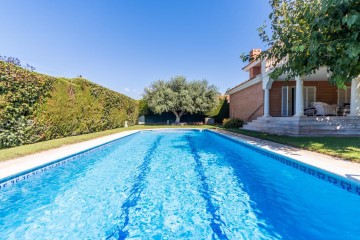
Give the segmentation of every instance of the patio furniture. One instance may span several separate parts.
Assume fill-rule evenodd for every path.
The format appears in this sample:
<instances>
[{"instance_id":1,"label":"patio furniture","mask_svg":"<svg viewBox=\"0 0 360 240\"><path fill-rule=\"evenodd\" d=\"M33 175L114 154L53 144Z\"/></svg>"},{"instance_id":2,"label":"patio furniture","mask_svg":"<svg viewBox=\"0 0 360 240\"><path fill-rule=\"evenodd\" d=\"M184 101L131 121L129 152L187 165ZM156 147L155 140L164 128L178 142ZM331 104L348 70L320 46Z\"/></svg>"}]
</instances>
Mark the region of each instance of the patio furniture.
<instances>
[{"instance_id":1,"label":"patio furniture","mask_svg":"<svg viewBox=\"0 0 360 240\"><path fill-rule=\"evenodd\" d=\"M346 116L350 114L350 104L348 103L344 103L343 107L340 107L338 110L338 116Z\"/></svg>"},{"instance_id":2,"label":"patio furniture","mask_svg":"<svg viewBox=\"0 0 360 240\"><path fill-rule=\"evenodd\" d=\"M307 116L315 116L316 112L316 108L312 107L308 107L310 108L305 108L304 111L304 115Z\"/></svg>"},{"instance_id":3,"label":"patio furniture","mask_svg":"<svg viewBox=\"0 0 360 240\"><path fill-rule=\"evenodd\" d=\"M311 107L315 108L316 110L316 116L329 116L329 115L333 116L337 116L338 108L338 107L336 104L330 105L326 103L322 102L313 102L312 104L311 102Z\"/></svg>"}]
</instances>

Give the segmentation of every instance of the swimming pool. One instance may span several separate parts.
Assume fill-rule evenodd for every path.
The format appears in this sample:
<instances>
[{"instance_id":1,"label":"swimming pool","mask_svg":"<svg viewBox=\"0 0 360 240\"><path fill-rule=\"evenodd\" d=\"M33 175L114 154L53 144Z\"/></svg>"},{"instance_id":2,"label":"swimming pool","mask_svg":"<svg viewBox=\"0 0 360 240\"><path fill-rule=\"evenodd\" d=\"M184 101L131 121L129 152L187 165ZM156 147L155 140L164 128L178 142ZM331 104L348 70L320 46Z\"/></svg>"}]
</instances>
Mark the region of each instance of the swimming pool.
<instances>
[{"instance_id":1,"label":"swimming pool","mask_svg":"<svg viewBox=\"0 0 360 240\"><path fill-rule=\"evenodd\" d=\"M254 151L236 142L209 131L143 131L110 143L56 167L32 176L10 187L3 188L0 193L0 239L123 239L127 238L144 239L350 239L357 239L360 234L360 196L346 191L325 181L319 180L258 151Z\"/></svg>"}]
</instances>

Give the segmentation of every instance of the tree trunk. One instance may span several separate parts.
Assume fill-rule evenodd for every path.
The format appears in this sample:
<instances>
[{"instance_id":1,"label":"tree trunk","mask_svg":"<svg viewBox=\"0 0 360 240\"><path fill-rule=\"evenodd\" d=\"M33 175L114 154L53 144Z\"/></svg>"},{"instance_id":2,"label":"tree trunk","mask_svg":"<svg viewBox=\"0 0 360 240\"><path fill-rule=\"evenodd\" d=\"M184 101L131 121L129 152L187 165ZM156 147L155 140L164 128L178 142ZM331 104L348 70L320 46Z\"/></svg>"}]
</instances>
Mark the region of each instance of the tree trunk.
<instances>
[{"instance_id":1,"label":"tree trunk","mask_svg":"<svg viewBox=\"0 0 360 240\"><path fill-rule=\"evenodd\" d=\"M181 116L183 115L183 112L177 113L179 112L173 111L174 115L175 113L176 118L175 123L178 124L180 123Z\"/></svg>"},{"instance_id":2,"label":"tree trunk","mask_svg":"<svg viewBox=\"0 0 360 240\"><path fill-rule=\"evenodd\" d=\"M178 115L176 115L176 118L175 123L178 124L180 123L180 116Z\"/></svg>"}]
</instances>

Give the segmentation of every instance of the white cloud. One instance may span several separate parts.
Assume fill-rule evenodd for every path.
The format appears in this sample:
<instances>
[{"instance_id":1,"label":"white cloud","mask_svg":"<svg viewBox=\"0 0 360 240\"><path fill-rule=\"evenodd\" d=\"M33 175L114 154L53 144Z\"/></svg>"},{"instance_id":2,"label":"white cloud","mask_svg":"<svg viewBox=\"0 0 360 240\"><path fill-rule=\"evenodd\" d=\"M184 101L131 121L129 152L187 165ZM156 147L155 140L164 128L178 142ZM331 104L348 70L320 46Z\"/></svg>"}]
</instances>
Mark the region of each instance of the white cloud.
<instances>
[{"instance_id":1,"label":"white cloud","mask_svg":"<svg viewBox=\"0 0 360 240\"><path fill-rule=\"evenodd\" d=\"M127 92L130 92L130 89L129 88L125 88L126 93Z\"/></svg>"}]
</instances>

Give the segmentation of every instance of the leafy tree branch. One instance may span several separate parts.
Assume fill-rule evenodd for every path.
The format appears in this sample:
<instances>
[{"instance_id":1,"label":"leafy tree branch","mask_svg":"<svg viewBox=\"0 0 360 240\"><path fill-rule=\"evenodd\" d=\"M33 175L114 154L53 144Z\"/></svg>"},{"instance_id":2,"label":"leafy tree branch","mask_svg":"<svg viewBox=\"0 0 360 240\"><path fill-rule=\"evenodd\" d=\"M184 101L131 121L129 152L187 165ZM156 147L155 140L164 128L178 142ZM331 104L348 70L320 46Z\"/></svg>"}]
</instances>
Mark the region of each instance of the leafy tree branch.
<instances>
[{"instance_id":1,"label":"leafy tree branch","mask_svg":"<svg viewBox=\"0 0 360 240\"><path fill-rule=\"evenodd\" d=\"M265 24L258 29L260 38L269 47L268 50L262 52L259 58L266 59L272 59L272 66L277 68L271 73L271 77L275 79L282 74L286 74L288 79L292 79L297 76L305 76L313 73L321 67L326 66L328 71L331 72L330 82L342 87L348 82L360 75L360 2L355 0L269 0L272 10L269 16L270 24L271 36L267 33ZM250 55L243 55L241 56L244 61L249 60ZM284 63L282 61L286 59Z\"/></svg>"}]
</instances>

